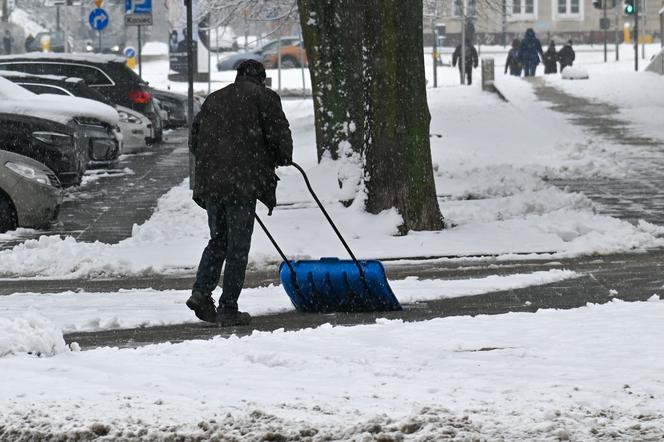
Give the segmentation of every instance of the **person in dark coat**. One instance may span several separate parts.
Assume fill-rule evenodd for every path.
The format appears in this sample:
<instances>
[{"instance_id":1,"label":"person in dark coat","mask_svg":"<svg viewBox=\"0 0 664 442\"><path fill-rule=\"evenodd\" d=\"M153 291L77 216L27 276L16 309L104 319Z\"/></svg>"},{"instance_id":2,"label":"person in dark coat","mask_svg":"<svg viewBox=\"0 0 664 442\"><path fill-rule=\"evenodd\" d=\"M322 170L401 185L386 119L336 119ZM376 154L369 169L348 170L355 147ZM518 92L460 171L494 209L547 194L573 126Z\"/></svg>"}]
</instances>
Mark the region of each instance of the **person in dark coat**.
<instances>
[{"instance_id":1,"label":"person in dark coat","mask_svg":"<svg viewBox=\"0 0 664 442\"><path fill-rule=\"evenodd\" d=\"M4 53L8 55L12 53L12 47L14 40L13 36L12 36L10 31L7 28L3 37L3 45Z\"/></svg>"},{"instance_id":2,"label":"person in dark coat","mask_svg":"<svg viewBox=\"0 0 664 442\"><path fill-rule=\"evenodd\" d=\"M537 66L540 62L540 57L543 57L543 52L540 41L536 37L533 28L528 28L519 50L519 59L524 69L524 76L534 76L536 71Z\"/></svg>"},{"instance_id":3,"label":"person in dark coat","mask_svg":"<svg viewBox=\"0 0 664 442\"><path fill-rule=\"evenodd\" d=\"M478 55L477 51L471 43L467 40L465 47L465 73L467 81L466 84L471 86L472 82L472 69L478 67ZM462 50L461 45L458 45L453 53L452 58L452 67L456 66L458 61L458 63L460 74L462 74L462 66L460 61L461 55Z\"/></svg>"},{"instance_id":4,"label":"person in dark coat","mask_svg":"<svg viewBox=\"0 0 664 442\"><path fill-rule=\"evenodd\" d=\"M558 57L560 65L560 72L562 72L564 68L568 66L572 66L575 59L575 52L572 47L572 40L569 40L566 45L563 46L558 53Z\"/></svg>"},{"instance_id":5,"label":"person in dark coat","mask_svg":"<svg viewBox=\"0 0 664 442\"><path fill-rule=\"evenodd\" d=\"M266 76L263 64L253 60L246 60L239 65L234 83L209 95L193 123L190 148L195 157L195 168L193 192L194 201L207 211L210 239L201 258L191 296L186 303L199 319L218 323L223 326L248 324L251 319L248 313L239 312L237 301L243 286L253 230L256 204L257 200L265 204L271 213L276 204L276 189L278 178L275 172L276 167L290 164L292 160L292 139L288 121L283 112L279 95L265 86ZM224 261L225 265L222 293L217 310L210 294L217 286Z\"/></svg>"},{"instance_id":6,"label":"person in dark coat","mask_svg":"<svg viewBox=\"0 0 664 442\"><path fill-rule=\"evenodd\" d=\"M29 34L26 38L24 45L26 53L27 52L31 52L32 50L32 44L34 43L35 39L33 35L31 34Z\"/></svg>"},{"instance_id":7,"label":"person in dark coat","mask_svg":"<svg viewBox=\"0 0 664 442\"><path fill-rule=\"evenodd\" d=\"M545 70L544 73L547 74L553 74L557 73L558 54L555 48L555 42L551 41L547 50L543 56L543 61Z\"/></svg>"},{"instance_id":8,"label":"person in dark coat","mask_svg":"<svg viewBox=\"0 0 664 442\"><path fill-rule=\"evenodd\" d=\"M522 66L519 60L519 52L520 42L518 39L514 39L512 43L512 48L509 50L505 64L505 69L504 73L507 74L509 68L510 75L521 77Z\"/></svg>"}]
</instances>

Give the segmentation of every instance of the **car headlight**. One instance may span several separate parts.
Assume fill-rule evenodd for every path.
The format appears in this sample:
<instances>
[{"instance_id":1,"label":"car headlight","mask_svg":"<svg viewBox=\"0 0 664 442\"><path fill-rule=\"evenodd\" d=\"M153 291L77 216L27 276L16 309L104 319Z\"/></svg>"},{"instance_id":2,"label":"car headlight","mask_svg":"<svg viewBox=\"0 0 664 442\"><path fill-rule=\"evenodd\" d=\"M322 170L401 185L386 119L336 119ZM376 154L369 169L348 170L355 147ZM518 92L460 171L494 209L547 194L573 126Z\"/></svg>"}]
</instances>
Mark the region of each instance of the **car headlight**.
<instances>
[{"instance_id":1,"label":"car headlight","mask_svg":"<svg viewBox=\"0 0 664 442\"><path fill-rule=\"evenodd\" d=\"M47 144L59 146L67 146L72 144L72 138L70 135L64 134L58 132L42 131L36 131L32 133L33 138Z\"/></svg>"},{"instance_id":2,"label":"car headlight","mask_svg":"<svg viewBox=\"0 0 664 442\"><path fill-rule=\"evenodd\" d=\"M135 116L123 111L118 111L119 118L121 122L135 124L140 124L141 120Z\"/></svg>"},{"instance_id":3,"label":"car headlight","mask_svg":"<svg viewBox=\"0 0 664 442\"><path fill-rule=\"evenodd\" d=\"M40 183L46 185L51 185L48 175L42 171L24 163L17 163L9 161L5 163L6 167L19 175L29 179Z\"/></svg>"},{"instance_id":4,"label":"car headlight","mask_svg":"<svg viewBox=\"0 0 664 442\"><path fill-rule=\"evenodd\" d=\"M118 52L120 51L120 47L117 45L114 46L110 49L114 52Z\"/></svg>"}]
</instances>

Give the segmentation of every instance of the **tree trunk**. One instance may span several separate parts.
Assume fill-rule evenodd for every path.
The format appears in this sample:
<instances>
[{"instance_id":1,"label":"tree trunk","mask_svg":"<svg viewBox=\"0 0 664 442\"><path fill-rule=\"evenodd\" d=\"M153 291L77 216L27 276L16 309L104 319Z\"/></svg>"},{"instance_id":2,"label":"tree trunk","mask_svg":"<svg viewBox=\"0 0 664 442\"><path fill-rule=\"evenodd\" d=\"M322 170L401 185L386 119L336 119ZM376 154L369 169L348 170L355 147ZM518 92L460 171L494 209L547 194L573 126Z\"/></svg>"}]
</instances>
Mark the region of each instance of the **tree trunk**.
<instances>
[{"instance_id":1,"label":"tree trunk","mask_svg":"<svg viewBox=\"0 0 664 442\"><path fill-rule=\"evenodd\" d=\"M404 220L401 230L438 230L443 228L442 216L438 205L433 175L429 134L430 116L427 103L423 48L422 2L410 0L407 8L398 0L366 0L369 11L366 29L368 33L367 44L372 54L367 71L371 80L367 86L370 94L368 115L369 129L366 135L370 143L366 150L365 179L368 193L367 210L373 214L392 207L398 209Z\"/></svg>"},{"instance_id":2,"label":"tree trunk","mask_svg":"<svg viewBox=\"0 0 664 442\"><path fill-rule=\"evenodd\" d=\"M350 108L354 90L352 82L358 80L362 63L362 51L358 52L354 42L361 41L361 26L349 26L350 22L358 20L352 13L354 8L352 0L298 0L301 24L309 62L315 113L317 149L319 162L326 153L336 160L347 149L359 151L363 138L361 132L357 131L358 123L352 119L353 112Z\"/></svg>"},{"instance_id":3,"label":"tree trunk","mask_svg":"<svg viewBox=\"0 0 664 442\"><path fill-rule=\"evenodd\" d=\"M442 216L438 207L434 183L429 140L429 114L426 98L422 27L422 0L409 0L407 7L398 0L367 0L363 2L348 0L298 0L305 43L308 52L314 99L317 145L319 161L327 151L333 159L349 157L358 158L367 195L366 209L373 214L396 206L403 218L402 233L412 230L438 230L443 228Z\"/></svg>"}]
</instances>

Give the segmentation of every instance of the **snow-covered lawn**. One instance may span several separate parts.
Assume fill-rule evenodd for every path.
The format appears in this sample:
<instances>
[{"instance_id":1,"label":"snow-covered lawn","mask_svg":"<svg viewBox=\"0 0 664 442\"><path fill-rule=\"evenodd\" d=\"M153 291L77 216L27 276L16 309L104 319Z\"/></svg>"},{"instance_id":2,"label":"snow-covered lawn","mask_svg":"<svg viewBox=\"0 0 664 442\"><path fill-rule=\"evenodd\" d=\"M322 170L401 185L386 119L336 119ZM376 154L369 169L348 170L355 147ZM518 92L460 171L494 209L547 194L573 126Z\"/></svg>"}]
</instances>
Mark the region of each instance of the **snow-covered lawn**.
<instances>
[{"instance_id":1,"label":"snow-covered lawn","mask_svg":"<svg viewBox=\"0 0 664 442\"><path fill-rule=\"evenodd\" d=\"M415 323L381 320L372 325L349 327L326 326L293 332L258 332L246 337L154 345L136 349L102 348L84 352L70 351L60 339L53 340L54 357L19 354L0 359L0 437L10 441L21 435L37 439L46 434L67 437L105 435L107 439L188 440L392 440L388 436L417 440L439 440L453 436L461 440L661 440L664 436L663 385L664 353L661 338L664 327L664 302L654 295L649 302L625 303L620 301L565 311L548 310L492 316L454 317ZM35 317L23 327L34 337L49 326Z\"/></svg>"}]
</instances>

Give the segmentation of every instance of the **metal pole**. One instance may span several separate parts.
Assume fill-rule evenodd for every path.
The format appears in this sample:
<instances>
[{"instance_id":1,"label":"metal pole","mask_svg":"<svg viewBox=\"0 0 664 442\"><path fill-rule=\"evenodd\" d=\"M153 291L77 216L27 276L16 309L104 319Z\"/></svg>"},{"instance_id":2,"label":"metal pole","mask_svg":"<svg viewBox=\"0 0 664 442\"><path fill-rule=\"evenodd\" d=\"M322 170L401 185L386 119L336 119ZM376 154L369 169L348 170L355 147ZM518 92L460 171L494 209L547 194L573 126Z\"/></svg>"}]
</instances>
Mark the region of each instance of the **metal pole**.
<instances>
[{"instance_id":1,"label":"metal pole","mask_svg":"<svg viewBox=\"0 0 664 442\"><path fill-rule=\"evenodd\" d=\"M644 38L642 40L642 59L645 59L645 37L647 33L647 9L646 11L644 7L643 27L643 34Z\"/></svg>"},{"instance_id":2,"label":"metal pole","mask_svg":"<svg viewBox=\"0 0 664 442\"><path fill-rule=\"evenodd\" d=\"M635 71L639 72L638 71L638 42L639 32L638 27L639 21L638 17L639 15L638 0L634 2L635 7L634 16L634 47L635 67Z\"/></svg>"},{"instance_id":3,"label":"metal pole","mask_svg":"<svg viewBox=\"0 0 664 442\"><path fill-rule=\"evenodd\" d=\"M277 57L278 79L278 93L281 94L282 85L281 80L281 29L278 35L278 39L279 37L278 44Z\"/></svg>"},{"instance_id":4,"label":"metal pole","mask_svg":"<svg viewBox=\"0 0 664 442\"><path fill-rule=\"evenodd\" d=\"M208 41L208 54L207 58L208 66L208 95L210 95L211 91L211 63L212 51L210 50L212 45L211 44L211 37Z\"/></svg>"},{"instance_id":5,"label":"metal pole","mask_svg":"<svg viewBox=\"0 0 664 442\"><path fill-rule=\"evenodd\" d=\"M462 16L462 20L461 39L462 39L461 46L461 61L460 59L461 67L461 85L465 85L466 68L465 64L466 43L465 39L466 35L465 7L465 0L461 3L463 4Z\"/></svg>"},{"instance_id":6,"label":"metal pole","mask_svg":"<svg viewBox=\"0 0 664 442\"><path fill-rule=\"evenodd\" d=\"M140 24L137 28L138 36L137 35L138 45L138 49L137 47L138 55L138 64L139 76L142 77L142 31Z\"/></svg>"},{"instance_id":7,"label":"metal pole","mask_svg":"<svg viewBox=\"0 0 664 442\"><path fill-rule=\"evenodd\" d=\"M60 5L56 5L56 31L59 32L60 30Z\"/></svg>"},{"instance_id":8,"label":"metal pole","mask_svg":"<svg viewBox=\"0 0 664 442\"><path fill-rule=\"evenodd\" d=\"M607 2L610 0L602 0L603 14L604 23L603 24L603 31L604 59L605 64L608 60L608 56L607 51L608 51L607 44L608 35L607 16Z\"/></svg>"},{"instance_id":9,"label":"metal pole","mask_svg":"<svg viewBox=\"0 0 664 442\"><path fill-rule=\"evenodd\" d=\"M186 40L187 54L187 77L188 85L187 108L187 117L189 148L190 148L189 159L189 175L190 179L188 188L193 189L195 184L195 177L194 173L195 169L195 159L194 155L191 151L192 147L193 108L193 70L194 64L193 55L193 35L192 0L184 0L186 7L186 22L187 36Z\"/></svg>"},{"instance_id":10,"label":"metal pole","mask_svg":"<svg viewBox=\"0 0 664 442\"><path fill-rule=\"evenodd\" d=\"M69 49L68 40L69 36L68 15L68 9L67 2L65 2L64 9L64 51L65 53L69 53Z\"/></svg>"},{"instance_id":11,"label":"metal pole","mask_svg":"<svg viewBox=\"0 0 664 442\"><path fill-rule=\"evenodd\" d=\"M98 31L99 37L98 49L98 53L102 54L102 31Z\"/></svg>"},{"instance_id":12,"label":"metal pole","mask_svg":"<svg viewBox=\"0 0 664 442\"><path fill-rule=\"evenodd\" d=\"M616 6L614 7L615 11L615 25L614 29L615 51L615 61L619 61L619 52L620 48L619 33L619 14L618 9L620 9Z\"/></svg>"},{"instance_id":13,"label":"metal pole","mask_svg":"<svg viewBox=\"0 0 664 442\"><path fill-rule=\"evenodd\" d=\"M187 76L188 86L187 113L187 117L189 138L191 139L191 134L193 123L193 92L194 70L193 30L192 3L193 0L185 0L186 4L186 16L187 24L186 22L187 38L186 42L187 52Z\"/></svg>"}]
</instances>

